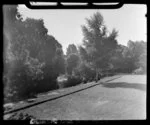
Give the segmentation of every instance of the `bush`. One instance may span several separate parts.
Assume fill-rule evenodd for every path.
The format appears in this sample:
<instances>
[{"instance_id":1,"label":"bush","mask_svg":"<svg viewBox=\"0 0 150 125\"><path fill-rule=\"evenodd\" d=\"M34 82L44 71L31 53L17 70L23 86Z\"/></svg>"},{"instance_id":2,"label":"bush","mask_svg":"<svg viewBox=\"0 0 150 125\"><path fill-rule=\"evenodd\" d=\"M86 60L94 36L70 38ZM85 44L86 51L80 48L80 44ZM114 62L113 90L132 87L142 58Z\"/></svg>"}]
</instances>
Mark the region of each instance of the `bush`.
<instances>
[{"instance_id":1,"label":"bush","mask_svg":"<svg viewBox=\"0 0 150 125\"><path fill-rule=\"evenodd\" d=\"M81 62L78 67L74 69L74 72L73 70L74 75L80 77L80 79L82 79L84 83L88 82L89 81L90 82L94 80L95 80L96 72L96 71L92 69L87 65L89 64L86 64L82 62Z\"/></svg>"},{"instance_id":2,"label":"bush","mask_svg":"<svg viewBox=\"0 0 150 125\"><path fill-rule=\"evenodd\" d=\"M135 72L132 73L137 74L145 74L145 73L144 69L140 67L141 68L139 68L133 71Z\"/></svg>"},{"instance_id":3,"label":"bush","mask_svg":"<svg viewBox=\"0 0 150 125\"><path fill-rule=\"evenodd\" d=\"M44 21L40 19L39 20L30 18L23 20L20 18L16 18L17 12L17 6L9 5L11 6L4 6L4 33L4 69L5 73L3 75L5 76L4 81L4 97L5 101L17 101L32 97L41 92L45 92L53 89L57 89L58 87L56 83L57 76L65 71L63 53L61 44L52 36L47 34L48 32L47 28L44 25Z\"/></svg>"},{"instance_id":4,"label":"bush","mask_svg":"<svg viewBox=\"0 0 150 125\"><path fill-rule=\"evenodd\" d=\"M81 83L82 81L82 79L78 76L68 76L68 80L65 82L64 83L64 87L68 87L75 86Z\"/></svg>"}]
</instances>

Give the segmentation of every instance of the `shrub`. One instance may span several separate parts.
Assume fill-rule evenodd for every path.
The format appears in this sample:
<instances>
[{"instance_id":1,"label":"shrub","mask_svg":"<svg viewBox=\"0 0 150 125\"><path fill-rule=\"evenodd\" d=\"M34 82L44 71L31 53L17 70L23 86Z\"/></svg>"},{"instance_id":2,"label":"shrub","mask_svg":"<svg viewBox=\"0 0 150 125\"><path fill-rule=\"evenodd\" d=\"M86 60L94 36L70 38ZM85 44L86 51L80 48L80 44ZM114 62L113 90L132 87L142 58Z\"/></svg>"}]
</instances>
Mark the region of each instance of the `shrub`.
<instances>
[{"instance_id":1,"label":"shrub","mask_svg":"<svg viewBox=\"0 0 150 125\"><path fill-rule=\"evenodd\" d=\"M82 81L82 79L78 76L68 76L68 80L65 82L64 83L64 87L69 87L77 85L81 83Z\"/></svg>"},{"instance_id":2,"label":"shrub","mask_svg":"<svg viewBox=\"0 0 150 125\"><path fill-rule=\"evenodd\" d=\"M89 67L88 64L86 64L82 62L81 62L77 68L73 71L73 74L77 76L81 79L82 79L84 83L88 82L88 81L92 82L91 81L95 80L96 72L96 71Z\"/></svg>"},{"instance_id":3,"label":"shrub","mask_svg":"<svg viewBox=\"0 0 150 125\"><path fill-rule=\"evenodd\" d=\"M64 72L64 60L62 48L61 44L52 36L47 34L48 32L47 28L44 25L44 21L40 19L36 19L28 18L26 20L22 20L22 18L15 18L20 13L17 13L17 6L9 5L8 6L4 6L3 10L4 16L4 53L4 69L5 73L3 75L5 76L4 81L4 95L5 101L17 101L25 99L33 96L40 92L45 92L54 89L58 88L56 81L58 75Z\"/></svg>"},{"instance_id":4,"label":"shrub","mask_svg":"<svg viewBox=\"0 0 150 125\"><path fill-rule=\"evenodd\" d=\"M133 71L135 72L132 73L137 74L145 74L145 73L144 69L140 67L141 68L139 68Z\"/></svg>"}]
</instances>

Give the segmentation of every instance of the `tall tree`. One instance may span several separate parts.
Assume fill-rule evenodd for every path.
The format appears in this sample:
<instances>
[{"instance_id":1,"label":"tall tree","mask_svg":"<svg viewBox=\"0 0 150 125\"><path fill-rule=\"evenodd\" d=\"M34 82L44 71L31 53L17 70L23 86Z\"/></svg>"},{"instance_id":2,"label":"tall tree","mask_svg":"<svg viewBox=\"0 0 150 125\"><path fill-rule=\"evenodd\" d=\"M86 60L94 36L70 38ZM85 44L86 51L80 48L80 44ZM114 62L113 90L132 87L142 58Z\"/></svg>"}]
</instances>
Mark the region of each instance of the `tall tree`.
<instances>
[{"instance_id":1,"label":"tall tree","mask_svg":"<svg viewBox=\"0 0 150 125\"><path fill-rule=\"evenodd\" d=\"M78 55L73 53L74 54L71 54L68 56L66 62L67 60L67 73L70 75L72 75L72 71L76 68L79 63L79 56Z\"/></svg>"},{"instance_id":2,"label":"tall tree","mask_svg":"<svg viewBox=\"0 0 150 125\"><path fill-rule=\"evenodd\" d=\"M129 40L127 46L119 45L118 46L116 50L111 59L112 63L114 67L113 66L113 70L120 70L122 72L132 72L136 69L140 68L141 67L145 72L146 66L146 43L142 41L133 41Z\"/></svg>"},{"instance_id":3,"label":"tall tree","mask_svg":"<svg viewBox=\"0 0 150 125\"><path fill-rule=\"evenodd\" d=\"M68 55L74 53L78 53L77 47L73 44L69 44L67 50L66 55Z\"/></svg>"},{"instance_id":4,"label":"tall tree","mask_svg":"<svg viewBox=\"0 0 150 125\"><path fill-rule=\"evenodd\" d=\"M59 54L58 50L62 51L62 48L58 41L52 36L47 34L47 30L44 25L44 23L42 19L36 20L37 19L27 18L26 20L22 20L22 19L21 15L17 12L17 6L9 5L7 5L3 7L4 19L4 59L5 81L6 88L4 91L7 97L9 92L11 96L10 99L13 99L12 96L16 98L19 97L23 97L28 96L33 93L37 91L44 91L52 89L56 86L55 81L57 77L60 72L56 70L58 67L61 68L62 64L61 65L63 58L63 52L59 52L62 54Z\"/></svg>"},{"instance_id":5,"label":"tall tree","mask_svg":"<svg viewBox=\"0 0 150 125\"><path fill-rule=\"evenodd\" d=\"M140 66L144 68L143 69L145 69L144 67L146 66L146 60L147 50L147 46L145 42L143 41L133 41L129 40L127 44L127 48L124 50L123 55L126 60L126 63L128 60L128 64L127 62L128 66L126 67L131 67L132 71L140 67Z\"/></svg>"},{"instance_id":6,"label":"tall tree","mask_svg":"<svg viewBox=\"0 0 150 125\"><path fill-rule=\"evenodd\" d=\"M113 52L116 48L117 46L117 42L116 38L118 33L114 28L111 33L108 33L107 28L104 24L104 20L102 15L98 12L95 12L90 18L86 18L86 21L87 25L83 25L82 27L83 35L84 35L83 44L87 53L88 57L87 55L88 58L86 58L87 60L95 70L100 70L110 68L110 58Z\"/></svg>"}]
</instances>

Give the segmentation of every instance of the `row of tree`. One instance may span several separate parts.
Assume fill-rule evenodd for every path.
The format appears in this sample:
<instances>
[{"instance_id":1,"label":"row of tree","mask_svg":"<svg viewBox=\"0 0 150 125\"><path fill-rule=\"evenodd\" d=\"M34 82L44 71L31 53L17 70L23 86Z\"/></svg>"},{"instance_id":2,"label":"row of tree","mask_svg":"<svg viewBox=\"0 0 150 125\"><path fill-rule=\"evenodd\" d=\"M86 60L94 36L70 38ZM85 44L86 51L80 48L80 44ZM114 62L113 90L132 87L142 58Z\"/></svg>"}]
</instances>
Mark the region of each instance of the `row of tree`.
<instances>
[{"instance_id":1,"label":"row of tree","mask_svg":"<svg viewBox=\"0 0 150 125\"><path fill-rule=\"evenodd\" d=\"M118 34L118 32L114 29L109 33L104 22L103 16L98 12L94 14L89 18L86 19L86 24L88 25L83 25L82 28L84 38L83 41L83 45L76 47L73 43L68 46L66 55L64 55L61 44L52 36L47 33L48 31L45 27L42 19L37 20L37 19L28 18L24 20L21 15L17 11L17 6L7 6L9 5L3 7L4 17L4 36L3 34L4 42L4 93L5 101L14 101L30 97L38 93L47 91L58 88L57 81L57 77L63 74L67 74L68 80L67 84L74 85L81 83L83 79L87 81L91 81L95 79L96 74L101 72L102 74L110 72L115 73L123 72L130 73L136 70L136 69L140 69L142 72L146 72L146 42L140 41L135 42L129 41L127 46L119 45L116 39Z\"/></svg>"},{"instance_id":2,"label":"row of tree","mask_svg":"<svg viewBox=\"0 0 150 125\"><path fill-rule=\"evenodd\" d=\"M106 25L104 24L104 20L102 15L98 12L91 16L91 17L86 19L86 24L88 25L83 25L82 28L84 38L83 39L83 45L78 47L77 48L74 44L70 44L67 49L66 57L67 63L67 70L68 74L75 75L73 74L78 75L84 77L88 80L93 80L93 77L95 77L97 73L105 74L112 73L131 73L133 72L146 73L146 58L147 60L146 54L147 46L146 42L142 41L135 41L135 42L130 40L128 41L127 46L119 45L116 39L118 35L118 32L114 29L113 28L112 32L108 32Z\"/></svg>"},{"instance_id":3,"label":"row of tree","mask_svg":"<svg viewBox=\"0 0 150 125\"><path fill-rule=\"evenodd\" d=\"M29 18L28 17L25 21L17 11L17 6L8 6L8 5L3 7L4 17L4 90L4 94L8 100L16 100L24 98L28 98L28 97L40 92L47 91L51 89L59 88L56 83L56 79L58 75L65 72L65 62L61 44L57 41L54 37L47 34L48 30L45 28L44 23L42 19L37 20Z\"/></svg>"}]
</instances>

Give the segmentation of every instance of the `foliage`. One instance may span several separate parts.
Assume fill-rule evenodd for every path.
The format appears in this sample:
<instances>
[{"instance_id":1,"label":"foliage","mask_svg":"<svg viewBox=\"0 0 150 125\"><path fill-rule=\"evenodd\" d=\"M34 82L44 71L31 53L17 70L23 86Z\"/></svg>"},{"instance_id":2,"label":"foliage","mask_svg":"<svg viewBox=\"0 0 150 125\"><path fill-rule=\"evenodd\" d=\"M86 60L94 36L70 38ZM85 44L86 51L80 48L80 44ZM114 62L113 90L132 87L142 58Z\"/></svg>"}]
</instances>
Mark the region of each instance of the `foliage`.
<instances>
[{"instance_id":1,"label":"foliage","mask_svg":"<svg viewBox=\"0 0 150 125\"><path fill-rule=\"evenodd\" d=\"M72 71L74 70L74 67L75 69L79 62L79 56L78 55L73 53L74 54L70 54L67 58L66 60L67 62L67 73L70 75L72 75Z\"/></svg>"},{"instance_id":2,"label":"foliage","mask_svg":"<svg viewBox=\"0 0 150 125\"><path fill-rule=\"evenodd\" d=\"M62 49L62 47L56 39L52 36L47 34L47 30L44 25L44 23L42 19L36 20L37 19L27 18L26 20L22 20L21 16L17 11L17 6L7 5L3 7L4 17L4 79L5 83L4 94L7 99L15 101L16 100L26 98L35 94L39 92L47 91L52 89L56 89L58 87L56 83L57 76L61 73L63 73L65 69L64 66L64 57ZM59 68L61 70L55 70Z\"/></svg>"},{"instance_id":3,"label":"foliage","mask_svg":"<svg viewBox=\"0 0 150 125\"><path fill-rule=\"evenodd\" d=\"M73 44L69 44L67 50L66 54L67 56L71 54L76 53L77 55L78 51L75 45Z\"/></svg>"},{"instance_id":4,"label":"foliage","mask_svg":"<svg viewBox=\"0 0 150 125\"><path fill-rule=\"evenodd\" d=\"M69 75L68 78L68 80L64 83L64 87L70 87L75 86L81 83L82 81L82 79L78 76L73 75Z\"/></svg>"},{"instance_id":5,"label":"foliage","mask_svg":"<svg viewBox=\"0 0 150 125\"><path fill-rule=\"evenodd\" d=\"M116 51L112 57L111 59L114 67L112 68L116 70L117 68L119 71L119 68L121 72L126 72L130 73L139 68L142 68L144 73L145 71L146 73L146 46L147 46L145 42L141 41L134 41L136 42L129 40L131 41L129 41L127 46L119 45L116 50Z\"/></svg>"},{"instance_id":6,"label":"foliage","mask_svg":"<svg viewBox=\"0 0 150 125\"><path fill-rule=\"evenodd\" d=\"M7 5L3 7L4 25L4 31L3 35L4 41L4 51L3 55L4 61L3 60L4 68L3 76L4 88L4 96L7 101L14 101L26 98L35 95L40 92L43 92L58 88L57 81L57 77L63 74L68 74L68 80L64 83L66 87L73 86L81 83L83 80L90 81L94 80L97 75L101 72L108 74L108 73L125 72L130 73L134 71L136 72L145 73L147 70L147 50L147 44L143 41L129 41L127 46L119 45L118 44L116 39L119 33L114 29L110 32L108 31L106 26L104 23L104 19L102 15L98 12L94 13L90 18L86 18L86 25L82 25L83 39L83 45L79 46L78 48L73 44L68 45L67 52L65 56L63 52L61 44L51 35L48 35L48 30L45 28L43 19L36 19L28 18L24 20L21 15L17 11L17 6Z\"/></svg>"},{"instance_id":7,"label":"foliage","mask_svg":"<svg viewBox=\"0 0 150 125\"><path fill-rule=\"evenodd\" d=\"M65 65L65 60L62 49L61 48L57 48L56 51L56 55L54 61L54 67L58 67L54 69L56 70L54 71L58 72L58 75L66 73L65 72L65 67L66 63Z\"/></svg>"},{"instance_id":8,"label":"foliage","mask_svg":"<svg viewBox=\"0 0 150 125\"><path fill-rule=\"evenodd\" d=\"M110 63L110 61L109 60L112 54L114 49L116 48L117 44L116 38L117 36L117 31L114 29L109 35L106 27L104 24L104 20L102 15L98 12L89 18L91 19L86 19L87 23L87 26L82 26L83 36L84 34L83 44L85 47L86 52L83 54L86 61L90 63L93 67L94 69L98 69L103 70L101 69L106 69L109 67ZM82 47L80 50L83 51L84 51ZM83 53L82 51L81 53Z\"/></svg>"},{"instance_id":9,"label":"foliage","mask_svg":"<svg viewBox=\"0 0 150 125\"><path fill-rule=\"evenodd\" d=\"M75 76L79 76L82 80L85 79L86 81L90 81L94 80L96 75L96 71L89 66L86 62L81 62L75 69L73 73L74 73Z\"/></svg>"},{"instance_id":10,"label":"foliage","mask_svg":"<svg viewBox=\"0 0 150 125\"><path fill-rule=\"evenodd\" d=\"M97 74L99 71L108 74L105 72L111 72L115 73L120 72L128 73L132 73L135 69L142 68L145 73L146 71L146 43L143 41L129 41L127 46L119 45L118 44L116 39L118 35L118 32L114 29L113 28L112 32L108 32L106 25L104 23L104 19L102 15L98 12L95 12L90 18L86 18L86 22L87 24L82 26L83 35L84 37L83 42L83 46L79 46L79 52L81 60L81 62L87 65L85 66L84 67L82 63L80 68L78 68L78 72L77 73L81 72L81 69L84 69L87 73L87 66L91 71L94 70ZM83 74L85 73L81 73L79 74ZM87 76L90 77L90 75Z\"/></svg>"}]
</instances>

